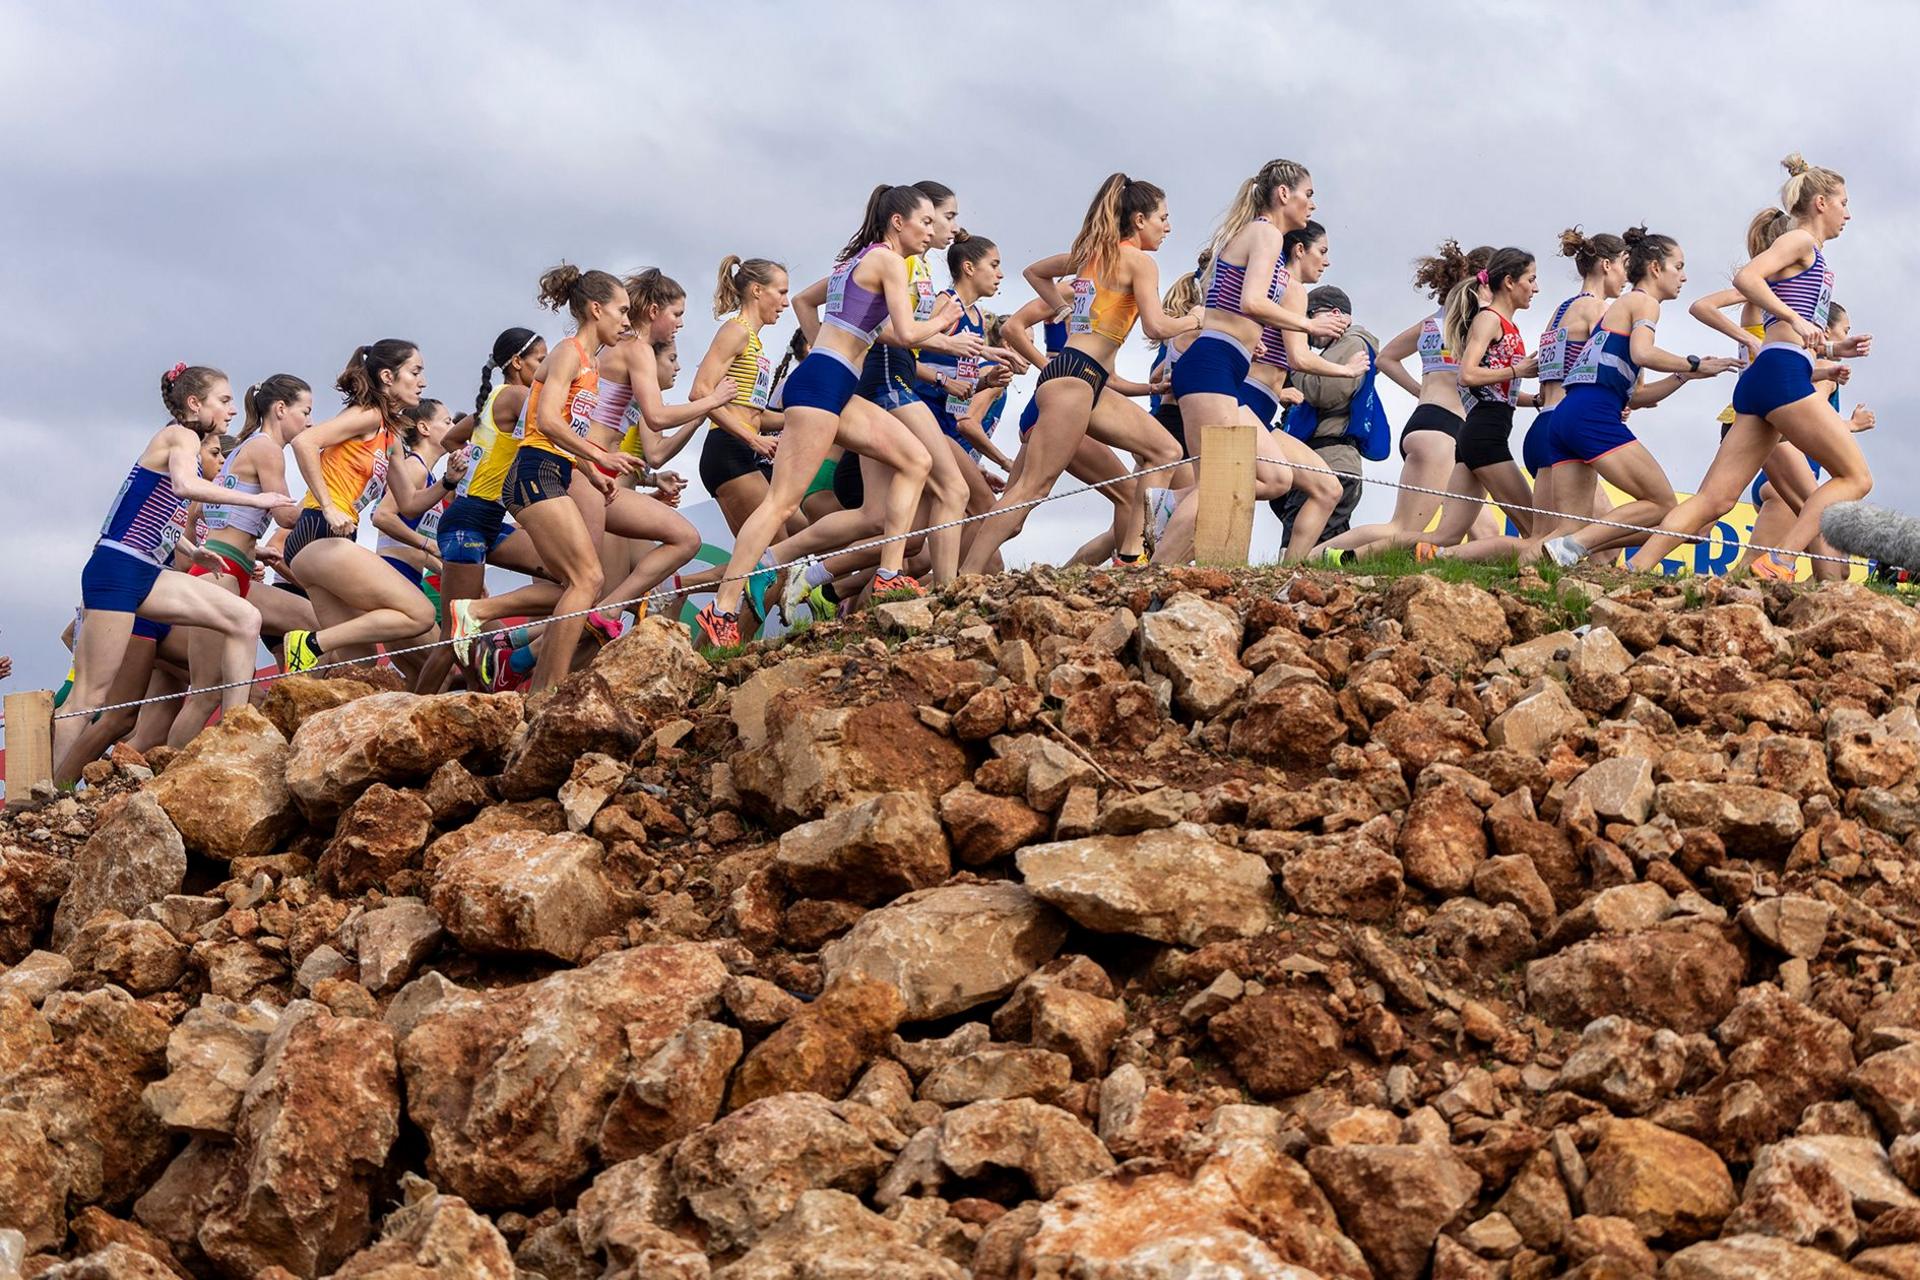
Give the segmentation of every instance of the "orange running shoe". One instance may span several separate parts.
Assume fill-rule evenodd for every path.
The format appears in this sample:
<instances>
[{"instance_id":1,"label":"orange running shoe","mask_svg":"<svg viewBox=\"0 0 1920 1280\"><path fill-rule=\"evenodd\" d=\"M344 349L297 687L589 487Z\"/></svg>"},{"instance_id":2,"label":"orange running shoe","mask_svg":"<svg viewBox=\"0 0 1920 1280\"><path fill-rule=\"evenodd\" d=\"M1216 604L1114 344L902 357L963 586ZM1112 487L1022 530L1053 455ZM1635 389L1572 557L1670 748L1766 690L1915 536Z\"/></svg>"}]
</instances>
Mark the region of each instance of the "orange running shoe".
<instances>
[{"instance_id":1,"label":"orange running shoe","mask_svg":"<svg viewBox=\"0 0 1920 1280\"><path fill-rule=\"evenodd\" d=\"M1438 556L1439 549L1435 544L1424 542L1417 542L1414 548L1416 562L1425 562L1435 560Z\"/></svg>"},{"instance_id":2,"label":"orange running shoe","mask_svg":"<svg viewBox=\"0 0 1920 1280\"><path fill-rule=\"evenodd\" d=\"M902 573L892 573L882 570L877 573L873 583L873 594L878 595L903 590L909 591L916 597L925 596L926 590L915 577Z\"/></svg>"},{"instance_id":3,"label":"orange running shoe","mask_svg":"<svg viewBox=\"0 0 1920 1280\"><path fill-rule=\"evenodd\" d=\"M737 614L718 612L714 604L710 602L697 613L695 621L706 638L706 647L717 648L729 648L741 644L741 638Z\"/></svg>"},{"instance_id":4,"label":"orange running shoe","mask_svg":"<svg viewBox=\"0 0 1920 1280\"><path fill-rule=\"evenodd\" d=\"M1797 568L1797 557L1782 560L1772 553L1767 553L1755 558L1750 567L1750 571L1755 578L1772 581L1791 582L1795 580Z\"/></svg>"}]
</instances>

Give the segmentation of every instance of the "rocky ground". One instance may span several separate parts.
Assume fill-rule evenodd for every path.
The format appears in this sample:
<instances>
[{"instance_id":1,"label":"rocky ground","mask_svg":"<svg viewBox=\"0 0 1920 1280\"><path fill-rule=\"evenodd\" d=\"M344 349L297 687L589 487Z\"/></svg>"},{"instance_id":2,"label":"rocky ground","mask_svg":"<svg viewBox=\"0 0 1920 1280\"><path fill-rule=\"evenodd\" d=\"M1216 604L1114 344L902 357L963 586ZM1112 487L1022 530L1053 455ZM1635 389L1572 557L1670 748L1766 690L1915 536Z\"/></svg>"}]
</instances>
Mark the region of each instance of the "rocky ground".
<instances>
[{"instance_id":1,"label":"rocky ground","mask_svg":"<svg viewBox=\"0 0 1920 1280\"><path fill-rule=\"evenodd\" d=\"M347 680L290 679L180 752L93 765L89 790L0 823L0 1277L684 1278L1541 1278L1920 1277L1920 619L1907 604L1852 587L1512 585L1178 571L975 580L710 667L670 624L644 623L553 696L410 696Z\"/></svg>"}]
</instances>

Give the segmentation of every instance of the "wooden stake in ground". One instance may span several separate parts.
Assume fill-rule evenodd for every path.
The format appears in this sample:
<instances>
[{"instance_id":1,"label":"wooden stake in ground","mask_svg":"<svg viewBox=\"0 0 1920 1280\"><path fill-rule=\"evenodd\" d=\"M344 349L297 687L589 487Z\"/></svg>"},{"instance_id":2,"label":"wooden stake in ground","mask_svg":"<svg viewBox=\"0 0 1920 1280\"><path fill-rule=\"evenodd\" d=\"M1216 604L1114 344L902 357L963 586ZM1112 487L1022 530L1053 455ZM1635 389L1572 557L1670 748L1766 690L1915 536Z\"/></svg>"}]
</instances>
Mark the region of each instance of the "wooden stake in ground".
<instances>
[{"instance_id":1,"label":"wooden stake in ground","mask_svg":"<svg viewBox=\"0 0 1920 1280\"><path fill-rule=\"evenodd\" d=\"M1256 428L1242 424L1200 425L1199 486L1194 558L1202 565L1245 566L1249 558L1255 488Z\"/></svg>"},{"instance_id":2,"label":"wooden stake in ground","mask_svg":"<svg viewBox=\"0 0 1920 1280\"><path fill-rule=\"evenodd\" d=\"M6 807L21 808L33 802L33 790L38 783L52 784L53 768L51 739L53 698L51 691L38 690L5 695Z\"/></svg>"}]
</instances>

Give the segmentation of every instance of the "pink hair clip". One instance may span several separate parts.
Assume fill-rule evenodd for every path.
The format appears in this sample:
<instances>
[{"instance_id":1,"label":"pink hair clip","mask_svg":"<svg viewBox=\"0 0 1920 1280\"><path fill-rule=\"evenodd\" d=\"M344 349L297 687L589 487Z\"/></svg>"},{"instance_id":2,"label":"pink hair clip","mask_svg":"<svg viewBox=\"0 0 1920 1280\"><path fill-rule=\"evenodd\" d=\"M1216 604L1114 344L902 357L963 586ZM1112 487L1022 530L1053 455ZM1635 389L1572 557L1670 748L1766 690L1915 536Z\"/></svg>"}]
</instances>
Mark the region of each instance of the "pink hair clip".
<instances>
[{"instance_id":1,"label":"pink hair clip","mask_svg":"<svg viewBox=\"0 0 1920 1280\"><path fill-rule=\"evenodd\" d=\"M1477 280L1480 284L1484 285L1489 283L1489 275L1487 269L1482 269L1477 272Z\"/></svg>"},{"instance_id":2,"label":"pink hair clip","mask_svg":"<svg viewBox=\"0 0 1920 1280\"><path fill-rule=\"evenodd\" d=\"M178 363L170 370L166 373L166 380L170 383L182 375L186 370L188 366L183 361Z\"/></svg>"}]
</instances>

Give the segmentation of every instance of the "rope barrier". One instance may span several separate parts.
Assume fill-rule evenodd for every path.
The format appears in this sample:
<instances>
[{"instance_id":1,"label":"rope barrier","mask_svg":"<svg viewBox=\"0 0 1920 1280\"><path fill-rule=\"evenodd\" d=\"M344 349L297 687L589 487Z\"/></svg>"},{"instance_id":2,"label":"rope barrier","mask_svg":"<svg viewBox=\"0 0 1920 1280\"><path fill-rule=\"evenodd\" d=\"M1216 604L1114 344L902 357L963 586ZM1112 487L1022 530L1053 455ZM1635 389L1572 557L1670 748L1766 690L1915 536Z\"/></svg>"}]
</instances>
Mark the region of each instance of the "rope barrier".
<instances>
[{"instance_id":1,"label":"rope barrier","mask_svg":"<svg viewBox=\"0 0 1920 1280\"><path fill-rule=\"evenodd\" d=\"M1276 466L1422 494L1446 500L1491 503L1510 513L1516 511L1653 535L1668 535L1694 544L1713 541L1711 534L1686 533L1520 504L1501 503L1494 499L1339 471L1310 464L1260 459L1259 465ZM55 720L83 717L256 685L270 684L291 674L312 674L450 646L452 639L442 639L397 649L387 649L373 655L318 664L299 673L280 671L224 683L95 707L56 713ZM1160 464L997 509L855 544L827 554L835 556L876 549L895 542L906 541L1098 490L1197 462L1184 457L1176 462ZM781 564L757 567L746 574L729 575L704 586L660 588L630 600L612 602L524 623L529 631L606 609L624 609L711 590L722 583L747 580L764 571L778 572L807 564L817 557L804 557ZM1863 558L1779 548L1732 538L1722 540L1729 545L1785 556L1804 555L1811 559L1847 564Z\"/></svg>"}]
</instances>

